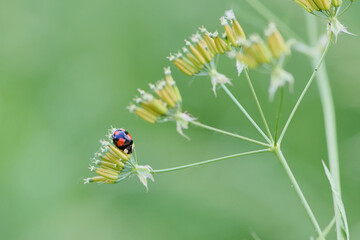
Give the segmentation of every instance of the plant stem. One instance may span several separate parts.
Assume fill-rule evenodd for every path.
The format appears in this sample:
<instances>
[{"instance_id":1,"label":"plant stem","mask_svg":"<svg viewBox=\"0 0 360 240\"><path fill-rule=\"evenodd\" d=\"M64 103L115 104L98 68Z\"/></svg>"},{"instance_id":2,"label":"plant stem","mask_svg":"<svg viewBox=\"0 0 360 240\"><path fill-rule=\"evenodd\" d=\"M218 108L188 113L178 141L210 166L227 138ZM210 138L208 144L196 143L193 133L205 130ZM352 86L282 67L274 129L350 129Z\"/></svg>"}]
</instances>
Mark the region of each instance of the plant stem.
<instances>
[{"instance_id":1,"label":"plant stem","mask_svg":"<svg viewBox=\"0 0 360 240\"><path fill-rule=\"evenodd\" d=\"M283 138L292 119L293 118L296 111L301 102L314 79L318 70L320 67L331 45L333 35L331 32L326 48L325 48L321 57L312 74L305 87L295 105L287 121L281 134L279 138L279 144L280 144Z\"/></svg>"},{"instance_id":2,"label":"plant stem","mask_svg":"<svg viewBox=\"0 0 360 240\"><path fill-rule=\"evenodd\" d=\"M269 139L270 137L271 142L273 142L273 139L266 119L261 106L254 88L252 84L251 79L249 75L248 70L247 68L244 69L245 75L251 90L256 103L260 114L263 122L265 126L266 130L268 134Z\"/></svg>"},{"instance_id":3,"label":"plant stem","mask_svg":"<svg viewBox=\"0 0 360 240\"><path fill-rule=\"evenodd\" d=\"M163 173L175 171L179 170L193 167L207 164L221 161L237 157L251 155L259 153L268 152L271 150L269 149L261 149L263 150L258 150L241 153L227 156L213 159L208 160L195 163L181 166L171 168L155 170L152 170L152 173L156 174L159 173Z\"/></svg>"},{"instance_id":4,"label":"plant stem","mask_svg":"<svg viewBox=\"0 0 360 240\"><path fill-rule=\"evenodd\" d=\"M275 135L274 139L275 137L274 145L276 146L277 143L278 131L280 116L282 108L283 100L284 91L284 87L282 85L280 92L280 96L279 105L276 117Z\"/></svg>"},{"instance_id":5,"label":"plant stem","mask_svg":"<svg viewBox=\"0 0 360 240\"><path fill-rule=\"evenodd\" d=\"M336 189L341 199L341 189L340 178L339 161L338 148L336 128L336 121L334 104L326 68L324 61L323 66L319 71L317 77L317 82L323 111L328 154L329 162L330 172L334 180L334 184ZM317 37L318 33L317 25L312 21L311 16L306 16L306 20L308 32L308 36L310 43L312 46L316 45ZM334 194L333 196L333 202L336 221L337 239L342 239L341 230L342 222L341 217L336 201ZM311 59L312 65L314 66L318 60L320 56L317 56Z\"/></svg>"},{"instance_id":6,"label":"plant stem","mask_svg":"<svg viewBox=\"0 0 360 240\"><path fill-rule=\"evenodd\" d=\"M323 231L321 235L316 239L319 240L324 240L327 235L330 231L331 229L334 225L336 221L336 217L334 217L328 225Z\"/></svg>"},{"instance_id":7,"label":"plant stem","mask_svg":"<svg viewBox=\"0 0 360 240\"><path fill-rule=\"evenodd\" d=\"M282 152L279 148L275 148L274 151L275 154L278 158L283 167L299 198L309 218L312 223L314 228L319 236L322 234L321 228L320 227L308 203L297 182Z\"/></svg>"},{"instance_id":8,"label":"plant stem","mask_svg":"<svg viewBox=\"0 0 360 240\"><path fill-rule=\"evenodd\" d=\"M233 133L229 132L219 129L203 124L197 121L190 121L190 123L196 126L216 132L226 135L241 139L249 142L257 144L263 146L267 147L271 147L270 145L253 139L246 137Z\"/></svg>"},{"instance_id":9,"label":"plant stem","mask_svg":"<svg viewBox=\"0 0 360 240\"><path fill-rule=\"evenodd\" d=\"M238 107L259 132L270 145L271 143L271 141L251 117L243 107L224 84L221 84L221 86L228 95Z\"/></svg>"},{"instance_id":10,"label":"plant stem","mask_svg":"<svg viewBox=\"0 0 360 240\"><path fill-rule=\"evenodd\" d=\"M261 15L266 19L270 21L275 21L276 23L283 31L287 36L288 38L292 38L293 37L299 40L303 39L293 31L292 30L285 22L278 18L278 17L259 1L257 0L246 0L249 5Z\"/></svg>"}]
</instances>

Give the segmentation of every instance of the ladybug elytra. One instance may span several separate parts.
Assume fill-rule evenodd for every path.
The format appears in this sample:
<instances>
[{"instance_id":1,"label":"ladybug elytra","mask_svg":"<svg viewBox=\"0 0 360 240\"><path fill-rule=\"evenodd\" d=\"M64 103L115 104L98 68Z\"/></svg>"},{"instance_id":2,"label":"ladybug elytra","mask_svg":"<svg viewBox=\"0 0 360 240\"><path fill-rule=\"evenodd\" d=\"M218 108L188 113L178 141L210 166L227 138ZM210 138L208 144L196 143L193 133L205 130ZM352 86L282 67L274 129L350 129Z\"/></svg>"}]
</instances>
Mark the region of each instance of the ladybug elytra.
<instances>
[{"instance_id":1,"label":"ladybug elytra","mask_svg":"<svg viewBox=\"0 0 360 240\"><path fill-rule=\"evenodd\" d=\"M126 130L121 128L122 129L115 129L112 135L113 144L125 153L129 154L133 152L133 141L131 135Z\"/></svg>"}]
</instances>

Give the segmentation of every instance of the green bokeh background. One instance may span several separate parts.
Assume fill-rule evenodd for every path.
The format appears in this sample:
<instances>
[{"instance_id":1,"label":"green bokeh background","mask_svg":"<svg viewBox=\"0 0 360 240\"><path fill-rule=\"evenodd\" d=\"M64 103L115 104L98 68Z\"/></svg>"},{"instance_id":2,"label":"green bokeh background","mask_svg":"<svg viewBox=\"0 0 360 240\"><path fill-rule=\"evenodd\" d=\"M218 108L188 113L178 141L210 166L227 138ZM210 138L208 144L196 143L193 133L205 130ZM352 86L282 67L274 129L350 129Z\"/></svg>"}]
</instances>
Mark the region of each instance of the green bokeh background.
<instances>
[{"instance_id":1,"label":"green bokeh background","mask_svg":"<svg viewBox=\"0 0 360 240\"><path fill-rule=\"evenodd\" d=\"M136 88L147 88L147 84L163 77L162 68L170 63L164 57L183 46L183 40L204 24L211 31L221 28L218 19L226 9L233 8L246 33L261 32L268 23L243 1L188 1L138 1L110 0L96 1L6 0L0 2L0 190L0 239L250 239L253 231L262 239L308 239L314 233L305 213L277 159L270 154L245 157L207 166L156 176L148 193L135 177L117 185L82 185L82 178L89 175L88 160L99 147L98 140L102 138L110 125L127 128L135 139L139 161L156 169L175 166L254 149L258 146L193 127L185 133L192 138L188 141L177 134L173 123L151 125L130 114L125 108L137 93ZM332 47L326 59L334 95L337 115L343 198L346 207L352 239L360 239L360 104L359 91L360 42L357 36L341 35L337 44ZM283 143L284 152L322 227L326 226L333 216L331 192L321 165L321 159L327 159L322 112L315 83L304 99ZM189 78L173 67L173 73L184 98L184 108L207 124L259 139L259 135L221 90L214 98L208 78ZM294 94L286 93L282 124L311 73L308 58L294 52L286 67L296 78ZM297 33L306 38L304 11L289 0L262 1ZM222 57L219 68L233 79L232 91L259 123L259 118L244 77L237 78L232 62ZM270 122L274 126L276 101L268 103L268 75L251 71L255 86ZM360 34L360 5L356 0L354 5L342 19L352 33ZM333 230L329 239L335 237Z\"/></svg>"}]
</instances>

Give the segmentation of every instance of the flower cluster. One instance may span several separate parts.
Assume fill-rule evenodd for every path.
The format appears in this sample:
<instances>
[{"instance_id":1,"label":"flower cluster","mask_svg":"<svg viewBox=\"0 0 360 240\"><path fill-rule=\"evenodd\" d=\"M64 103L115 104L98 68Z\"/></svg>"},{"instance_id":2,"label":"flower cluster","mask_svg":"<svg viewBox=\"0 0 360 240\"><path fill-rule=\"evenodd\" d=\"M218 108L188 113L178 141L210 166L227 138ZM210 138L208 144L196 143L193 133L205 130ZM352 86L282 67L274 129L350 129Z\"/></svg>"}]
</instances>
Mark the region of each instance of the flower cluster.
<instances>
[{"instance_id":1,"label":"flower cluster","mask_svg":"<svg viewBox=\"0 0 360 240\"><path fill-rule=\"evenodd\" d=\"M231 54L236 58L238 67L239 66L245 65L246 67L254 69L255 68L261 67L271 72L271 78L269 90L269 94L271 99L272 99L278 88L285 85L286 82L292 84L294 80L292 75L284 70L283 67L285 57L290 54L290 43L286 43L274 23L270 23L268 27L264 32L266 38L265 42L258 34L251 35L248 40L242 41L242 50Z\"/></svg>"},{"instance_id":2,"label":"flower cluster","mask_svg":"<svg viewBox=\"0 0 360 240\"><path fill-rule=\"evenodd\" d=\"M173 62L181 71L190 76L201 76L205 75L210 77L214 92L216 95L216 85L230 83L230 79L216 70L214 62L214 57L218 54L222 54L226 53L228 57L236 59L236 66L239 76L245 67L252 68L262 67L271 73L271 81L269 90L270 98L272 98L279 87L283 86L287 82L292 84L294 80L291 74L283 70L284 57L290 54L290 48L288 42L287 44L273 22L269 26L265 31L266 42L258 35L254 34L247 38L242 27L236 18L232 10L227 10L224 15L219 19L224 31L221 38L217 31L213 33L208 32L205 27L198 28L201 31L194 34L190 37L191 42L186 40L186 47L183 48L183 53L179 52L174 55L170 54L169 60Z\"/></svg>"},{"instance_id":3,"label":"flower cluster","mask_svg":"<svg viewBox=\"0 0 360 240\"><path fill-rule=\"evenodd\" d=\"M341 5L342 4L342 0L294 0L295 2L301 6L307 11L310 13L312 13L315 11L325 14L326 16L330 16L334 15L337 10Z\"/></svg>"},{"instance_id":4,"label":"flower cluster","mask_svg":"<svg viewBox=\"0 0 360 240\"><path fill-rule=\"evenodd\" d=\"M149 165L144 166L138 165L135 159L131 153L132 153L134 146L131 136L123 129L110 128L107 136L107 140L100 140L101 145L100 151L95 153L93 158L91 159L91 163L89 167L90 170L98 175L84 179L84 184L93 183L93 182L100 183L105 183L112 184L117 183L129 177L134 174L138 176L140 180L144 185L147 189L147 179L150 178L153 182L154 180L151 174L152 169ZM122 141L120 139L126 139L123 134L122 138L117 140L116 136L119 132L123 132L130 136L131 140L124 150L121 147L126 140ZM120 140L121 144L117 143Z\"/></svg>"},{"instance_id":5,"label":"flower cluster","mask_svg":"<svg viewBox=\"0 0 360 240\"><path fill-rule=\"evenodd\" d=\"M220 20L225 32L223 33L221 38L217 31L212 33L207 31L206 27L199 27L200 34L198 31L190 37L191 41L185 40L186 46L182 48L182 54L180 51L174 55L170 54L169 60L173 62L182 72L190 76L196 75L199 76L209 76L212 84L214 93L216 94L216 86L219 84L223 84L230 83L230 79L217 71L214 63L214 59L217 54L223 54L241 46L241 42L246 39L244 31L240 24L237 20L232 10L228 10Z\"/></svg>"},{"instance_id":6,"label":"flower cluster","mask_svg":"<svg viewBox=\"0 0 360 240\"><path fill-rule=\"evenodd\" d=\"M95 165L90 165L89 169L99 175L94 177L85 179L85 183L95 182L108 183L115 183L119 178L124 169L128 164L129 158L130 160L130 155L119 149L110 141L100 140L101 145L102 145L99 152L96 152L94 158L90 161ZM109 135L109 140L111 138Z\"/></svg>"},{"instance_id":7,"label":"flower cluster","mask_svg":"<svg viewBox=\"0 0 360 240\"><path fill-rule=\"evenodd\" d=\"M164 69L165 75L165 80L161 80L154 84L149 84L150 88L156 96L143 90L139 89L140 97L134 97L134 103L132 103L127 107L130 112L134 113L141 118L146 121L150 123L160 122L175 121L177 126L177 131L182 135L186 137L183 133L182 129L187 129L190 121L196 120L188 114L182 111L182 98L179 90L176 83L171 75L170 67Z\"/></svg>"},{"instance_id":8,"label":"flower cluster","mask_svg":"<svg viewBox=\"0 0 360 240\"><path fill-rule=\"evenodd\" d=\"M294 0L297 4L304 8L307 11L315 15L319 14L324 16L328 18L329 19L328 32L334 34L336 40L337 36L342 32L349 34L352 34L346 30L348 29L338 21L339 12L342 4L343 4L343 0ZM350 0L351 4L355 0Z\"/></svg>"}]
</instances>

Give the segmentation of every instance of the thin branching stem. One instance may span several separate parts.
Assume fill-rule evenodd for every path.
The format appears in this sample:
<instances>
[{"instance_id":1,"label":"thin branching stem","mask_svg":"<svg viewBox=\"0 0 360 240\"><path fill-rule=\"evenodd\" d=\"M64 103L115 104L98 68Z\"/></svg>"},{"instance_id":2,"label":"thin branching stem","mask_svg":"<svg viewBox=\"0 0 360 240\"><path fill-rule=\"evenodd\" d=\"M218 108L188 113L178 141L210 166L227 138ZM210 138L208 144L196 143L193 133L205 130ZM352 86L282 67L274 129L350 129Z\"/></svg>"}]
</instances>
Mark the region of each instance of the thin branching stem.
<instances>
[{"instance_id":1,"label":"thin branching stem","mask_svg":"<svg viewBox=\"0 0 360 240\"><path fill-rule=\"evenodd\" d=\"M263 146L267 147L271 147L270 145L253 139L240 135L226 131L216 128L206 125L197 121L191 121L190 123L196 126L201 127L205 129L206 129L219 133L230 136L237 138L253 143Z\"/></svg>"},{"instance_id":2,"label":"thin branching stem","mask_svg":"<svg viewBox=\"0 0 360 240\"><path fill-rule=\"evenodd\" d=\"M316 239L318 240L324 240L327 235L330 231L334 225L336 221L336 219L334 216L333 218L328 225L329 226L326 226L324 230L323 230L321 235Z\"/></svg>"},{"instance_id":3,"label":"thin branching stem","mask_svg":"<svg viewBox=\"0 0 360 240\"><path fill-rule=\"evenodd\" d=\"M268 136L273 143L273 140L272 135L270 130L266 119L261 106L254 88L250 77L247 68L244 69L244 70L246 78L248 82L250 88L252 92L252 94L256 103L260 114L263 122L265 126Z\"/></svg>"},{"instance_id":4,"label":"thin branching stem","mask_svg":"<svg viewBox=\"0 0 360 240\"><path fill-rule=\"evenodd\" d=\"M317 77L317 81L320 98L323 110L323 114L324 118L327 147L329 162L330 171L333 178L336 190L339 194L341 198L340 172L339 165L339 159L337 138L336 127L336 120L334 103L332 95L328 77L326 69L325 62L324 62L322 67L319 71ZM306 16L306 20L308 33L308 37L311 45L315 45L317 41L318 31L317 26L311 18L311 16ZM341 240L341 236L342 232L341 230L342 224L341 215L338 208L336 201L336 197L337 196L333 195L333 201L334 209L336 220L337 238ZM310 59L313 66L318 60L320 56L316 56Z\"/></svg>"},{"instance_id":5,"label":"thin branching stem","mask_svg":"<svg viewBox=\"0 0 360 240\"><path fill-rule=\"evenodd\" d=\"M280 96L279 105L276 117L275 134L274 138L275 138L274 144L276 147L278 135L278 131L280 119L281 112L282 108L283 100L284 91L284 87L282 86L280 90Z\"/></svg>"},{"instance_id":6,"label":"thin branching stem","mask_svg":"<svg viewBox=\"0 0 360 240\"><path fill-rule=\"evenodd\" d=\"M333 34L331 33L329 38L328 41L327 45L324 50L322 55L312 74L305 87L297 101L283 129L278 142L280 144L286 132L288 127L292 120L294 116L294 115L303 99L315 77L317 72L321 65L331 45L333 37Z\"/></svg>"},{"instance_id":7,"label":"thin branching stem","mask_svg":"<svg viewBox=\"0 0 360 240\"><path fill-rule=\"evenodd\" d=\"M271 143L271 141L261 129L253 119L247 112L244 108L225 85L226 84L221 84L221 86L224 90L237 106L244 114L253 125L264 138L270 145Z\"/></svg>"},{"instance_id":8,"label":"thin branching stem","mask_svg":"<svg viewBox=\"0 0 360 240\"><path fill-rule=\"evenodd\" d=\"M320 70L317 75L318 88L320 93L322 106L324 113L324 117L328 150L330 169L331 173L334 177L336 186L341 197L340 187L339 166L337 141L336 132L336 124L333 100L325 66L323 66ZM270 21L274 20L282 31L290 38L302 39L295 33L288 26L278 19L274 13L257 0L247 0L248 3L266 19ZM312 45L315 45L317 40L317 33L316 24L310 21L311 16L306 11L308 36ZM334 200L334 205L337 230L337 239L341 239L341 232L340 227L341 221L339 211L335 201ZM329 47L331 40L330 40L322 56L318 55L317 59L312 58L312 63L316 70L323 59ZM315 70L312 77L312 79L315 75ZM327 227L324 232L329 228ZM347 7L344 12L348 9Z\"/></svg>"},{"instance_id":9,"label":"thin branching stem","mask_svg":"<svg viewBox=\"0 0 360 240\"><path fill-rule=\"evenodd\" d=\"M241 153L231 155L213 159L208 160L195 163L181 166L170 168L156 170L152 170L152 173L156 174L161 173L163 173L175 171L189 168L193 167L207 164L217 162L242 156L252 155L265 152L269 152L271 150L269 149L260 149L262 150L258 150Z\"/></svg>"},{"instance_id":10,"label":"thin branching stem","mask_svg":"<svg viewBox=\"0 0 360 240\"><path fill-rule=\"evenodd\" d=\"M314 228L319 236L323 233L310 207L296 180L284 156L282 152L279 148L275 148L274 152L280 161L286 173L296 192L310 220L314 227Z\"/></svg>"}]
</instances>

